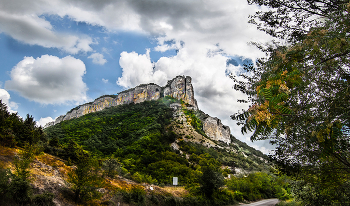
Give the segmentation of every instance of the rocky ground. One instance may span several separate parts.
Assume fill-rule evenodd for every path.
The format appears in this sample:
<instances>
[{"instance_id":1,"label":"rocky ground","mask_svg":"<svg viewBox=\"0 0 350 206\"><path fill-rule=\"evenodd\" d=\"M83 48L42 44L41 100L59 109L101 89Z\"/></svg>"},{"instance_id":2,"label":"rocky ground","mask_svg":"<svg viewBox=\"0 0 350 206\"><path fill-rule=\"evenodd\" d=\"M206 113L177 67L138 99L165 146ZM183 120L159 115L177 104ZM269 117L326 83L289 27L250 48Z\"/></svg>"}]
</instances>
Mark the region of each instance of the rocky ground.
<instances>
[{"instance_id":1,"label":"rocky ground","mask_svg":"<svg viewBox=\"0 0 350 206\"><path fill-rule=\"evenodd\" d=\"M49 192L55 194L54 201L55 205L60 206L72 206L76 205L73 200L73 194L70 189L70 185L67 181L67 173L72 170L74 166L67 166L62 159L56 157L48 154L43 153L37 156L36 156L30 167L30 181L33 188L33 194L41 194L45 192ZM104 187L99 189L99 190L103 195L101 199L93 203L92 205L108 204L109 200L115 198L116 191L120 189L129 189L134 185L142 186L147 193L151 192L164 195L166 194L176 196L182 196L188 192L182 187L160 187L153 185L143 184L139 184L131 180L118 176L114 179L106 178L104 183ZM8 168L13 172L14 170L13 161L20 149L10 148L0 146L0 168ZM127 206L127 204L119 204L123 205Z\"/></svg>"}]
</instances>

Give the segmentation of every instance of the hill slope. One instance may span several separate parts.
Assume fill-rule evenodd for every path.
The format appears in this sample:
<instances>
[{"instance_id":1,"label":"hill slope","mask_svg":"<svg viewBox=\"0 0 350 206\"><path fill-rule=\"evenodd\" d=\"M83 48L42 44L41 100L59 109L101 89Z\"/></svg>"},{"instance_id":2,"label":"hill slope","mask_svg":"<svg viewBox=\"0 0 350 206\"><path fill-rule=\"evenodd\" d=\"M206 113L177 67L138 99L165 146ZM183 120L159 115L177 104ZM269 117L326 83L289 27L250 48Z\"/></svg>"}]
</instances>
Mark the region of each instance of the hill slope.
<instances>
[{"instance_id":1,"label":"hill slope","mask_svg":"<svg viewBox=\"0 0 350 206\"><path fill-rule=\"evenodd\" d=\"M102 158L115 157L121 162L123 175L151 183L166 184L171 184L172 177L177 176L180 184L185 185L195 183L200 160L213 158L221 163L227 174L245 171L257 171L268 170L267 157L260 152L239 141L232 136L229 144L209 138L203 130L202 116L206 116L202 111L189 109L184 102L166 96L155 101L147 101L136 104L120 105L116 107L107 108L101 111L88 114L80 117L65 121L45 129L49 142L46 152L56 155L64 159L73 161L77 159L75 155L75 149L79 146L97 156ZM175 110L173 104L177 105Z\"/></svg>"}]
</instances>

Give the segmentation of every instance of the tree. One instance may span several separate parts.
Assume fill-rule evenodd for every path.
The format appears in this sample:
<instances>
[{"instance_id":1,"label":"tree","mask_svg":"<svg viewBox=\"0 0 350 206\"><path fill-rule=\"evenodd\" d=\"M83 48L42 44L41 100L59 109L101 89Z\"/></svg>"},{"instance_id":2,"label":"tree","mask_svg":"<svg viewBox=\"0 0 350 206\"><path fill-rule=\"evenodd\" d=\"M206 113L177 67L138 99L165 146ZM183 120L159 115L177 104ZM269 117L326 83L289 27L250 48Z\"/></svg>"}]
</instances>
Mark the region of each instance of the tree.
<instances>
[{"instance_id":1,"label":"tree","mask_svg":"<svg viewBox=\"0 0 350 206\"><path fill-rule=\"evenodd\" d=\"M200 170L202 174L199 179L199 182L201 186L201 190L205 195L206 197L211 199L214 192L219 190L224 184L224 177L222 174L220 166L221 166L221 163L207 155L201 155L202 157L199 163L201 167Z\"/></svg>"},{"instance_id":2,"label":"tree","mask_svg":"<svg viewBox=\"0 0 350 206\"><path fill-rule=\"evenodd\" d=\"M277 147L273 158L283 167L288 166L294 168L298 172L303 172L303 180L311 184L313 179L318 178L317 185L325 188L331 182L339 183L336 187L332 187L332 192L341 187L349 180L350 168L350 153L348 149L350 145L350 123L349 119L350 106L349 102L350 96L350 42L349 38L350 28L350 5L349 0L296 0L292 1L248 0L249 3L267 6L270 10L258 12L251 18L250 22L256 24L258 28L275 37L282 38L289 43L285 45L275 42L266 46L257 45L267 54L267 58L258 60L256 66L246 64L246 69L248 73L242 74L246 81L238 81L237 77L232 77L237 83L235 88L249 95L251 105L248 110L232 115L233 118L243 125L242 132L255 131L250 140L269 139ZM330 172L336 174L327 179L325 175ZM346 194L349 199L350 194Z\"/></svg>"},{"instance_id":3,"label":"tree","mask_svg":"<svg viewBox=\"0 0 350 206\"><path fill-rule=\"evenodd\" d=\"M120 162L116 159L112 157L105 160L102 164L102 168L104 171L104 172L108 177L113 178L118 174L118 169L120 172Z\"/></svg>"},{"instance_id":4,"label":"tree","mask_svg":"<svg viewBox=\"0 0 350 206\"><path fill-rule=\"evenodd\" d=\"M72 184L72 188L74 192L75 198L75 202L85 201L100 197L100 193L97 190L102 183L102 179L99 173L99 166L97 160L91 157L89 153L80 148L80 150L76 152L77 156L76 167L72 171L68 173L68 182Z\"/></svg>"},{"instance_id":5,"label":"tree","mask_svg":"<svg viewBox=\"0 0 350 206\"><path fill-rule=\"evenodd\" d=\"M247 0L249 4L256 4L256 5L268 7L268 11L259 11L254 15L250 16L250 21L248 22L255 24L259 30L263 31L272 36L281 39L285 39L291 42L297 42L304 38L309 32L310 28L321 27L324 25L324 19L333 19L334 14L339 15L344 9L344 5L348 4L348 0L292 0L288 1L282 0Z\"/></svg>"},{"instance_id":6,"label":"tree","mask_svg":"<svg viewBox=\"0 0 350 206\"><path fill-rule=\"evenodd\" d=\"M15 145L23 147L27 143L34 145L40 141L45 142L47 141L41 127L37 127L33 117L31 115L27 114L25 121L16 113L11 113L7 111L7 107L0 99L0 143L4 146L14 147Z\"/></svg>"}]
</instances>

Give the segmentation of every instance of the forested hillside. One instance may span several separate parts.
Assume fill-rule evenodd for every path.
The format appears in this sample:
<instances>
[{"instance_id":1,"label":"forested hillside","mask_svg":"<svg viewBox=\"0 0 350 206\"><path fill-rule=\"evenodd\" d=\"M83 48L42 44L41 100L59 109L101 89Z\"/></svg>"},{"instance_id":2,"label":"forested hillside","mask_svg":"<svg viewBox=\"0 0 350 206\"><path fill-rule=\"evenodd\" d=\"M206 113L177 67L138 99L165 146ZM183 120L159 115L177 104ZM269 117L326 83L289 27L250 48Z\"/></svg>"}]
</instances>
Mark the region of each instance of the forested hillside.
<instances>
[{"instance_id":1,"label":"forested hillside","mask_svg":"<svg viewBox=\"0 0 350 206\"><path fill-rule=\"evenodd\" d=\"M165 98L157 101L148 101L137 104L122 105L115 107L107 108L102 111L85 115L79 118L61 122L60 124L44 129L49 141L49 145L45 151L58 156L64 159L73 161L77 160L75 153L75 147L80 146L94 155L100 158L118 158L121 164L124 174L138 176L149 183L170 184L173 176L179 177L180 184L185 185L195 182L197 166L199 162L202 158L207 159L213 158L218 161L223 165L229 166L233 170L227 169L227 173L235 173L234 167L241 168L250 171L259 171L268 170L267 157L261 153L232 137L234 143L229 146L220 143L209 148L200 144L200 142L191 141L190 134L185 135L173 131L174 127L182 127L181 123L177 124L173 117L173 109L169 107L169 103L181 102L171 98ZM189 119L195 120L196 124L201 125L201 120L193 113L187 111L184 104L183 106ZM179 150L175 150L169 145L176 141L179 146ZM205 135L200 125L195 130ZM203 141L209 137L203 136Z\"/></svg>"},{"instance_id":2,"label":"forested hillside","mask_svg":"<svg viewBox=\"0 0 350 206\"><path fill-rule=\"evenodd\" d=\"M0 203L18 205L29 204L36 205L74 204L113 205L119 203L133 205L224 205L236 203L240 201L276 197L284 199L289 198L288 180L283 176L279 176L268 161L266 156L231 136L232 141L230 145L212 140L203 134L200 112L189 111L182 101L171 98L163 98L156 101L148 101L137 104L122 105L109 108L77 118L69 120L45 129L36 126L30 115L24 120L15 114L10 114L2 103L1 142L1 151L0 194L5 197ZM173 103L181 104L187 120L187 126L174 117L174 109L168 106ZM171 189L173 177L178 177L179 188ZM24 133L15 133L15 128ZM188 125L195 126L190 131Z\"/></svg>"}]
</instances>

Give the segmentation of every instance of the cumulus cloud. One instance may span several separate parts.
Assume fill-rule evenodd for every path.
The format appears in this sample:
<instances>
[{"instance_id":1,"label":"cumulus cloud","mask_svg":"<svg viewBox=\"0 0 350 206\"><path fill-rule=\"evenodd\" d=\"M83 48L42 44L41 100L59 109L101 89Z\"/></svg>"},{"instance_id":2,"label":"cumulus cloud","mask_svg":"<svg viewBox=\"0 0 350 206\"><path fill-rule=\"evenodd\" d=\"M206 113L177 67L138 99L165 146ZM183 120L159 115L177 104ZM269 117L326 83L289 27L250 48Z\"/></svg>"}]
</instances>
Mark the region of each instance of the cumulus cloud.
<instances>
[{"instance_id":1,"label":"cumulus cloud","mask_svg":"<svg viewBox=\"0 0 350 206\"><path fill-rule=\"evenodd\" d=\"M103 54L98 53L94 53L92 54L87 58L91 58L93 63L103 65L107 62L106 58L105 60Z\"/></svg>"},{"instance_id":2,"label":"cumulus cloud","mask_svg":"<svg viewBox=\"0 0 350 206\"><path fill-rule=\"evenodd\" d=\"M62 34L53 32L51 24L47 21L36 16L28 15L15 15L0 11L0 32L3 32L9 35L13 38L24 43L32 45L37 45L42 46L48 48L58 48L63 50L69 53L75 54L79 52L88 52L93 50L89 45L93 43L91 38L86 36L79 37L74 35Z\"/></svg>"},{"instance_id":3,"label":"cumulus cloud","mask_svg":"<svg viewBox=\"0 0 350 206\"><path fill-rule=\"evenodd\" d=\"M174 46L164 44L164 40L182 41L187 44L191 43L195 48L196 44L207 45L219 44L226 53L230 55L236 54L252 58L261 55L258 50L246 44L250 41L264 41L270 38L263 33L257 32L256 27L247 23L249 14L253 14L258 8L247 4L246 0L238 0L229 2L225 0L209 1L189 1L185 0L169 1L158 0L150 1L128 0L108 1L88 0L60 0L48 1L36 0L30 1L22 0L0 1L0 31L4 32L16 39L29 44L35 44L47 47L58 47L71 53L91 51L92 40L87 37L58 33L53 29L51 24L42 17L46 15L56 15L62 17L67 17L75 21L104 27L109 31L133 31L160 36L158 50L163 51L174 48Z\"/></svg>"},{"instance_id":4,"label":"cumulus cloud","mask_svg":"<svg viewBox=\"0 0 350 206\"><path fill-rule=\"evenodd\" d=\"M165 73L161 71L154 70L154 65L151 61L149 55L150 51L149 48L145 54L138 54L135 52L128 53L123 51L120 58L119 63L123 70L122 77L118 77L117 84L126 88L133 87L143 83L164 83L167 77Z\"/></svg>"},{"instance_id":5,"label":"cumulus cloud","mask_svg":"<svg viewBox=\"0 0 350 206\"><path fill-rule=\"evenodd\" d=\"M144 54L138 54L134 52L129 53L125 52L122 53L119 62L123 70L122 76L118 79L117 84L126 88L133 87L143 83L148 83L152 82L164 86L167 81L179 75L191 76L195 94L200 109L212 116L215 116L221 119L223 123L230 126L232 134L237 138L245 142L249 142L248 144L257 148L264 144L264 152L270 147L264 143L251 143L249 139L249 135L242 135L238 126L230 119L230 115L242 109L247 109L248 105L239 103L238 104L237 99L248 99L245 95L233 89L234 83L226 73L234 73L240 70L242 66L227 65L228 57L225 57L220 51L209 54L203 50L193 51L185 46L179 50L176 56L170 57L162 57L156 62L152 63L149 54L149 50Z\"/></svg>"},{"instance_id":6,"label":"cumulus cloud","mask_svg":"<svg viewBox=\"0 0 350 206\"><path fill-rule=\"evenodd\" d=\"M12 113L13 113L17 112L12 109L18 109L18 104L14 102L10 101L10 94L4 89L0 89L0 100L2 100L2 103L6 104L7 108L8 106L8 111Z\"/></svg>"},{"instance_id":7,"label":"cumulus cloud","mask_svg":"<svg viewBox=\"0 0 350 206\"><path fill-rule=\"evenodd\" d=\"M110 81L107 79L102 78L102 82L104 83L108 83Z\"/></svg>"},{"instance_id":8,"label":"cumulus cloud","mask_svg":"<svg viewBox=\"0 0 350 206\"><path fill-rule=\"evenodd\" d=\"M86 92L88 89L82 78L86 71L85 65L81 60L68 56L61 59L55 56L48 55L44 55L35 59L32 57L26 57L14 67L13 67L10 75L12 79L5 82L5 89L17 91L24 97L32 101L35 101L44 104L59 104L71 102L80 103L87 101Z\"/></svg>"},{"instance_id":9,"label":"cumulus cloud","mask_svg":"<svg viewBox=\"0 0 350 206\"><path fill-rule=\"evenodd\" d=\"M39 119L41 120L37 121L38 125L43 127L48 123L53 121L55 120L51 117L44 117L46 118L41 118Z\"/></svg>"}]
</instances>

